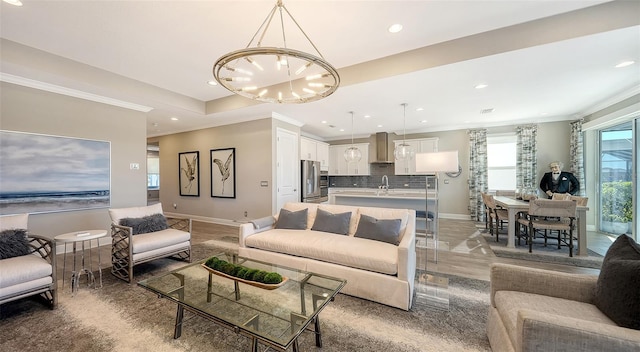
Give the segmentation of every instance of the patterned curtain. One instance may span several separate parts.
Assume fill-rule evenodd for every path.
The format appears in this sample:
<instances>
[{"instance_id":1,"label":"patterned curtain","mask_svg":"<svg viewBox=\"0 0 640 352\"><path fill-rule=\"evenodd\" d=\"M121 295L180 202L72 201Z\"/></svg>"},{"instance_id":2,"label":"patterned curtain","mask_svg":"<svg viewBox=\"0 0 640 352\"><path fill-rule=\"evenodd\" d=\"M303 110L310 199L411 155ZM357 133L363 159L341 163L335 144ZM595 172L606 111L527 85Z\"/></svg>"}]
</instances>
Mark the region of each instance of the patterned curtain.
<instances>
[{"instance_id":1,"label":"patterned curtain","mask_svg":"<svg viewBox=\"0 0 640 352\"><path fill-rule=\"evenodd\" d=\"M487 145L487 133L486 129L481 129L477 130L469 130L469 181L469 209L472 220L479 221L484 221L485 211L482 199L481 192L486 192L488 188Z\"/></svg>"},{"instance_id":2,"label":"patterned curtain","mask_svg":"<svg viewBox=\"0 0 640 352\"><path fill-rule=\"evenodd\" d=\"M580 184L580 189L577 195L581 196L585 196L586 192L585 191L584 165L583 150L583 137L582 128L583 120L581 119L571 123L570 150L570 172L572 172Z\"/></svg>"},{"instance_id":3,"label":"patterned curtain","mask_svg":"<svg viewBox=\"0 0 640 352\"><path fill-rule=\"evenodd\" d=\"M536 155L537 149L536 145L537 129L537 125L529 125L525 126L518 126L516 130L517 132L517 153L516 176L516 185L520 190L528 188L534 190L538 190L537 171L537 159Z\"/></svg>"}]
</instances>

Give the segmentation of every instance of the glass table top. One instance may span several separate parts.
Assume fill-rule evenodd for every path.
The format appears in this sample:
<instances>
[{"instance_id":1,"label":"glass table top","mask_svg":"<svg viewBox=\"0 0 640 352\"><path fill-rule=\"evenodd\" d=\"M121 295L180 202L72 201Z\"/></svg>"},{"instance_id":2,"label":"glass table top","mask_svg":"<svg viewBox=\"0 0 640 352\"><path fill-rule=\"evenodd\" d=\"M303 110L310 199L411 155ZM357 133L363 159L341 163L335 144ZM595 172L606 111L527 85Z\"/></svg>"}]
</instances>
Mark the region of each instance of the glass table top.
<instances>
[{"instance_id":1,"label":"glass table top","mask_svg":"<svg viewBox=\"0 0 640 352\"><path fill-rule=\"evenodd\" d=\"M261 288L211 273L201 265L206 259L191 264L168 273L140 281L138 285L182 305L187 309L220 323L246 332L250 334L283 347L289 346L339 291L346 284L345 280L307 272L249 259L226 253L220 253L215 256L230 263L238 264L248 268L278 273L288 279L282 286L272 290Z\"/></svg>"}]
</instances>

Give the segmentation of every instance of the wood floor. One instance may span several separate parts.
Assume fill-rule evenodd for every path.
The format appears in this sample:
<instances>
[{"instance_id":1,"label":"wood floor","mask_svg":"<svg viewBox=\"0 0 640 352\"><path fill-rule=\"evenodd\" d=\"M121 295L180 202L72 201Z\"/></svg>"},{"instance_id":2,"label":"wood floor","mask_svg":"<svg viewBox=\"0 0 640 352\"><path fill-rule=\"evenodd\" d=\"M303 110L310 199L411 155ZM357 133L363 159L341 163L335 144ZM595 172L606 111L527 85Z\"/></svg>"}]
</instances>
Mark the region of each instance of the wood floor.
<instances>
[{"instance_id":1,"label":"wood floor","mask_svg":"<svg viewBox=\"0 0 640 352\"><path fill-rule=\"evenodd\" d=\"M426 254L429 259L426 263L427 269L431 271L484 280L489 280L489 267L491 263L504 263L567 272L593 274L597 275L599 270L566 265L550 264L521 260L496 257L483 237L476 234L478 229L476 222L464 220L439 219L439 243L437 264L434 260L434 250L428 249ZM193 242L197 243L230 235L238 236L238 227L198 222L194 222L193 229ZM605 239L598 248L592 248L590 241L589 248L603 255L611 241ZM424 250L418 249L418 262L417 267L422 269L425 267Z\"/></svg>"},{"instance_id":2,"label":"wood floor","mask_svg":"<svg viewBox=\"0 0 640 352\"><path fill-rule=\"evenodd\" d=\"M489 281L489 267L491 263L504 263L567 272L593 274L597 275L599 270L566 265L551 264L497 257L493 253L483 236L477 234L478 226L476 222L464 220L439 219L439 241L437 261L436 263L433 249L428 249L426 255L429 260L425 262L425 253L423 249L417 249L417 268L422 269L426 268L432 272L442 273ZM200 243L211 240L232 241L236 243L239 233L239 227L194 221L192 228L192 243ZM613 239L607 236L589 233L589 248L601 254L605 253ZM102 245L100 249L102 266L110 266L110 245ZM63 261L62 254L58 254L58 277L62 278ZM95 253L89 260L93 262L97 269L97 257ZM68 257L67 270L69 271L72 265ZM103 275L110 275L108 270L103 270Z\"/></svg>"}]
</instances>

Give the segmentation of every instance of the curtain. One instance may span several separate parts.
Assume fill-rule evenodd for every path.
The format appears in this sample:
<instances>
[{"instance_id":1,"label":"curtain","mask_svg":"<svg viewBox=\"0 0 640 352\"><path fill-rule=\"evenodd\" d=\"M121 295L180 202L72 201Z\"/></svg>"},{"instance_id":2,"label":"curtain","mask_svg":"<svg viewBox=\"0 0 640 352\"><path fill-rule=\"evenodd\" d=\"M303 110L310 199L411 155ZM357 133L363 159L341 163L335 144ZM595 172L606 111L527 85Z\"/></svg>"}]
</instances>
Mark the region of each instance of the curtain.
<instances>
[{"instance_id":1,"label":"curtain","mask_svg":"<svg viewBox=\"0 0 640 352\"><path fill-rule=\"evenodd\" d=\"M569 171L572 172L580 184L580 189L577 195L581 196L585 196L586 192L585 191L584 164L583 151L583 136L582 129L583 119L571 122L570 148L570 167Z\"/></svg>"},{"instance_id":2,"label":"curtain","mask_svg":"<svg viewBox=\"0 0 640 352\"><path fill-rule=\"evenodd\" d=\"M528 125L526 126L520 126L516 127L517 141L516 180L516 184L520 191L529 189L533 191L538 189L537 170L537 160L536 153L537 149L536 145L537 129L537 125Z\"/></svg>"},{"instance_id":3,"label":"curtain","mask_svg":"<svg viewBox=\"0 0 640 352\"><path fill-rule=\"evenodd\" d=\"M487 191L488 183L487 150L487 133L486 129L481 129L477 130L468 130L469 140L469 203L469 209L472 220L479 221L484 221L485 211L481 193Z\"/></svg>"}]
</instances>

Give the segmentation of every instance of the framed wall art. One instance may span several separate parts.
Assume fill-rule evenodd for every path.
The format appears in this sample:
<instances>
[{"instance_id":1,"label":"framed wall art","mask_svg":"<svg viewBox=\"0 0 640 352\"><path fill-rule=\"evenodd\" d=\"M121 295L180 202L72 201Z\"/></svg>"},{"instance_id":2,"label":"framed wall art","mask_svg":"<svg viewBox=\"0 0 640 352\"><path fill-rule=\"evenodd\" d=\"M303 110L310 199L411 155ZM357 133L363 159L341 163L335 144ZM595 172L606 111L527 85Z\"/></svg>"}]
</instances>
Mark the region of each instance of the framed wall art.
<instances>
[{"instance_id":1,"label":"framed wall art","mask_svg":"<svg viewBox=\"0 0 640 352\"><path fill-rule=\"evenodd\" d=\"M0 131L0 215L26 213L42 213L101 208L108 208L110 204L110 164L111 142L77 138L8 131Z\"/></svg>"},{"instance_id":2,"label":"framed wall art","mask_svg":"<svg viewBox=\"0 0 640 352\"><path fill-rule=\"evenodd\" d=\"M200 173L199 164L199 151L192 151L190 152L183 152L179 153L179 178L180 196L188 196L199 197L200 185L200 181L199 177Z\"/></svg>"},{"instance_id":3,"label":"framed wall art","mask_svg":"<svg viewBox=\"0 0 640 352\"><path fill-rule=\"evenodd\" d=\"M211 197L224 198L235 198L236 191L235 154L235 148L228 148L224 149L213 149L210 151L211 169Z\"/></svg>"}]
</instances>

